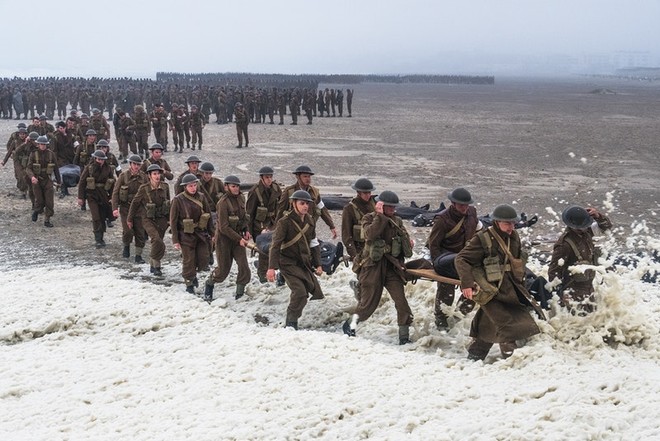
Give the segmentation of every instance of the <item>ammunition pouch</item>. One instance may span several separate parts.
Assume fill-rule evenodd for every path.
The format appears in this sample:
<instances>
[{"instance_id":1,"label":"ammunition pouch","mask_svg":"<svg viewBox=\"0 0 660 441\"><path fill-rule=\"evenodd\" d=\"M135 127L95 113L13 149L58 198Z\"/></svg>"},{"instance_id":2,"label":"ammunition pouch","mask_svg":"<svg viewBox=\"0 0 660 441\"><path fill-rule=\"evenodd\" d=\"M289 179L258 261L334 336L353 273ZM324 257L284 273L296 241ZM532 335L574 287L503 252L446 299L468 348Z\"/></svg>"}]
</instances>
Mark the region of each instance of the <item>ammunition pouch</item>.
<instances>
[{"instance_id":1,"label":"ammunition pouch","mask_svg":"<svg viewBox=\"0 0 660 441\"><path fill-rule=\"evenodd\" d=\"M401 255L402 251L402 241L400 236L394 236L392 239L391 251L391 255L394 257L398 257Z\"/></svg>"},{"instance_id":2,"label":"ammunition pouch","mask_svg":"<svg viewBox=\"0 0 660 441\"><path fill-rule=\"evenodd\" d=\"M314 208L314 212L313 214L315 219L319 218L321 216L322 212L322 210L320 208L316 207Z\"/></svg>"},{"instance_id":3,"label":"ammunition pouch","mask_svg":"<svg viewBox=\"0 0 660 441\"><path fill-rule=\"evenodd\" d=\"M105 183L104 188L106 191L110 191L112 188L115 182L115 179L109 179L111 178L107 179Z\"/></svg>"},{"instance_id":4,"label":"ammunition pouch","mask_svg":"<svg viewBox=\"0 0 660 441\"><path fill-rule=\"evenodd\" d=\"M489 282L498 282L502 279L503 275L503 269L498 256L494 256L483 259L483 269L485 273L485 279Z\"/></svg>"},{"instance_id":5,"label":"ammunition pouch","mask_svg":"<svg viewBox=\"0 0 660 441\"><path fill-rule=\"evenodd\" d=\"M360 242L360 243L365 241L363 234L362 226L359 224L355 224L357 225L353 225L353 241L356 242Z\"/></svg>"},{"instance_id":6,"label":"ammunition pouch","mask_svg":"<svg viewBox=\"0 0 660 441\"><path fill-rule=\"evenodd\" d=\"M170 202L169 200L165 200L162 204L159 211L156 214L160 217L167 217L169 216L170 208Z\"/></svg>"},{"instance_id":7,"label":"ammunition pouch","mask_svg":"<svg viewBox=\"0 0 660 441\"><path fill-rule=\"evenodd\" d=\"M22 168L26 168L28 164L29 157L25 156L21 157L20 161Z\"/></svg>"},{"instance_id":8,"label":"ammunition pouch","mask_svg":"<svg viewBox=\"0 0 660 441\"><path fill-rule=\"evenodd\" d=\"M571 280L577 283L583 283L590 282L595 276L595 271L592 269L587 269L583 272L579 272L571 274ZM575 265L591 265L594 263L587 260L580 260L575 263Z\"/></svg>"},{"instance_id":9,"label":"ammunition pouch","mask_svg":"<svg viewBox=\"0 0 660 441\"><path fill-rule=\"evenodd\" d=\"M81 164L86 164L89 155L88 154L86 150L81 150L79 157L80 159Z\"/></svg>"},{"instance_id":10,"label":"ammunition pouch","mask_svg":"<svg viewBox=\"0 0 660 441\"><path fill-rule=\"evenodd\" d=\"M255 216L255 220L259 222L263 222L267 219L268 215L268 208L264 206L258 206L256 210Z\"/></svg>"},{"instance_id":11,"label":"ammunition pouch","mask_svg":"<svg viewBox=\"0 0 660 441\"><path fill-rule=\"evenodd\" d=\"M523 259L511 259L510 264L511 271L514 278L514 280L520 281L524 280L525 272L525 265Z\"/></svg>"},{"instance_id":12,"label":"ammunition pouch","mask_svg":"<svg viewBox=\"0 0 660 441\"><path fill-rule=\"evenodd\" d=\"M205 230L207 228L210 217L211 219L211 214L209 213L202 213L199 220L198 226L201 230Z\"/></svg>"},{"instance_id":13,"label":"ammunition pouch","mask_svg":"<svg viewBox=\"0 0 660 441\"><path fill-rule=\"evenodd\" d=\"M233 230L238 231L239 221L239 217L237 216L228 216L228 220L230 228Z\"/></svg>"},{"instance_id":14,"label":"ammunition pouch","mask_svg":"<svg viewBox=\"0 0 660 441\"><path fill-rule=\"evenodd\" d=\"M383 257L386 253L390 251L388 247L383 239L375 239L371 244L367 245L368 255L370 259L374 262L379 262Z\"/></svg>"},{"instance_id":15,"label":"ammunition pouch","mask_svg":"<svg viewBox=\"0 0 660 441\"><path fill-rule=\"evenodd\" d=\"M86 189L91 191L96 189L95 177L87 177L86 180Z\"/></svg>"},{"instance_id":16,"label":"ammunition pouch","mask_svg":"<svg viewBox=\"0 0 660 441\"><path fill-rule=\"evenodd\" d=\"M39 163L33 163L32 168L34 175L36 176L41 174L41 164Z\"/></svg>"},{"instance_id":17,"label":"ammunition pouch","mask_svg":"<svg viewBox=\"0 0 660 441\"><path fill-rule=\"evenodd\" d=\"M401 247L403 255L406 259L412 256L413 252L412 246L409 238L404 236L405 237L401 237Z\"/></svg>"},{"instance_id":18,"label":"ammunition pouch","mask_svg":"<svg viewBox=\"0 0 660 441\"><path fill-rule=\"evenodd\" d=\"M183 229L183 233L190 234L194 233L196 225L193 220L193 219L188 218L182 220Z\"/></svg>"},{"instance_id":19,"label":"ammunition pouch","mask_svg":"<svg viewBox=\"0 0 660 441\"><path fill-rule=\"evenodd\" d=\"M472 300L476 303L481 306L485 305L495 297L498 291L498 287L490 283L487 279L487 273L484 267L475 267L471 269L473 277L479 288L473 295Z\"/></svg>"},{"instance_id":20,"label":"ammunition pouch","mask_svg":"<svg viewBox=\"0 0 660 441\"><path fill-rule=\"evenodd\" d=\"M122 185L119 190L119 201L123 203L128 203L129 201L129 187L126 185Z\"/></svg>"},{"instance_id":21,"label":"ammunition pouch","mask_svg":"<svg viewBox=\"0 0 660 441\"><path fill-rule=\"evenodd\" d=\"M155 219L156 215L156 204L154 203L147 203L146 206L146 217L150 219Z\"/></svg>"},{"instance_id":22,"label":"ammunition pouch","mask_svg":"<svg viewBox=\"0 0 660 441\"><path fill-rule=\"evenodd\" d=\"M48 163L46 167L46 172L49 176L53 173L55 168L55 164L53 163Z\"/></svg>"}]
</instances>

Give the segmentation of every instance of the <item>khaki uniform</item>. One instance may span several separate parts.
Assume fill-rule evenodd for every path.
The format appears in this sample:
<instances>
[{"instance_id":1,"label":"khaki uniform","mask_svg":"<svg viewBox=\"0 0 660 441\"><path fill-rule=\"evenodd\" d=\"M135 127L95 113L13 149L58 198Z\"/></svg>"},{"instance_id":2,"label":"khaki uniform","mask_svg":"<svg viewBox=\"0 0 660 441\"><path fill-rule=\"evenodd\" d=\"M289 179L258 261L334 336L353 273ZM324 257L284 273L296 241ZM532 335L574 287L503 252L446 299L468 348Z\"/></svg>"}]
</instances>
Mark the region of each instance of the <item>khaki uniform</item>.
<instances>
[{"instance_id":1,"label":"khaki uniform","mask_svg":"<svg viewBox=\"0 0 660 441\"><path fill-rule=\"evenodd\" d=\"M170 196L169 188L168 184L161 182L157 188L152 188L151 184L147 183L141 186L130 205L127 220L135 223L135 218L140 218L145 231L149 237L151 242L151 266L155 268L161 268L161 260L165 252L165 247L163 239L166 231L169 226Z\"/></svg>"},{"instance_id":2,"label":"khaki uniform","mask_svg":"<svg viewBox=\"0 0 660 441\"><path fill-rule=\"evenodd\" d=\"M232 261L236 261L238 268L236 284L245 286L250 282L251 274L247 259L246 248L239 244L248 227L248 219L245 208L245 200L242 194L236 195L225 193L221 198L216 207L217 218L216 237L216 251L217 265L212 274L213 283L219 283L226 279L231 269Z\"/></svg>"},{"instance_id":3,"label":"khaki uniform","mask_svg":"<svg viewBox=\"0 0 660 441\"><path fill-rule=\"evenodd\" d=\"M290 196L296 191L301 189L306 191L311 195L313 202L310 204L309 213L316 224L320 216L330 229L334 229L335 226L331 216L327 208L323 205L321 195L317 187L311 186L306 189L302 188L297 182L296 184L286 187L283 191L278 204L277 219L281 218L285 212L291 210L290 201Z\"/></svg>"},{"instance_id":4,"label":"khaki uniform","mask_svg":"<svg viewBox=\"0 0 660 441\"><path fill-rule=\"evenodd\" d=\"M93 229L95 234L106 232L106 219L112 219L112 208L109 195L111 194L115 180L113 177L115 172L106 160L102 165L94 161L82 169L80 180L78 187L78 198L87 201L92 217Z\"/></svg>"},{"instance_id":5,"label":"khaki uniform","mask_svg":"<svg viewBox=\"0 0 660 441\"><path fill-rule=\"evenodd\" d=\"M365 243L364 237L362 231L362 220L365 215L375 211L375 203L373 199L366 201L359 197L355 197L345 206L342 212L342 241L348 254L353 261L361 256Z\"/></svg>"},{"instance_id":6,"label":"khaki uniform","mask_svg":"<svg viewBox=\"0 0 660 441\"><path fill-rule=\"evenodd\" d=\"M169 165L165 159L161 158L160 160L156 160L152 157L144 160L140 170L146 173L146 172L149 165L156 164L160 166L163 170L162 175L164 179L173 180L174 176Z\"/></svg>"},{"instance_id":7,"label":"khaki uniform","mask_svg":"<svg viewBox=\"0 0 660 441\"><path fill-rule=\"evenodd\" d=\"M208 271L211 240L213 232L213 223L210 214L211 210L207 200L199 191L193 195L184 190L173 199L170 211L170 225L172 233L172 243L180 244L182 255L182 275L188 286L196 282L197 271Z\"/></svg>"},{"instance_id":8,"label":"khaki uniform","mask_svg":"<svg viewBox=\"0 0 660 441\"><path fill-rule=\"evenodd\" d=\"M217 204L225 192L224 184L221 179L213 177L209 181L205 181L203 177L200 177L200 181L198 185L198 189L207 197L212 213L215 213Z\"/></svg>"},{"instance_id":9,"label":"khaki uniform","mask_svg":"<svg viewBox=\"0 0 660 441\"><path fill-rule=\"evenodd\" d=\"M485 304L481 305L472 321L470 335L474 339L468 350L471 358L484 359L494 343L499 343L504 357L509 356L516 346L516 340L522 340L541 332L528 311L532 307L542 319L544 317L543 312L533 299L525 287L524 268L526 257L523 253L518 233L514 230L510 237L502 232L495 225L475 235L457 255L455 261L455 266L461 281L461 288L471 288L475 286L475 269L483 269L485 265L484 258L495 257L502 272L498 274L502 281L491 282L497 294ZM501 246L495 235L499 237L506 246ZM513 260L505 252L507 246Z\"/></svg>"},{"instance_id":10,"label":"khaki uniform","mask_svg":"<svg viewBox=\"0 0 660 441\"><path fill-rule=\"evenodd\" d=\"M40 213L45 212L45 218L47 222L54 214L54 194L53 183L51 175L54 175L57 183L61 185L61 177L56 163L57 161L56 155L50 150L36 150L29 155L26 171L27 176L30 181L32 177L36 177L38 181L36 184L31 184L34 196L34 204L33 211Z\"/></svg>"},{"instance_id":11,"label":"khaki uniform","mask_svg":"<svg viewBox=\"0 0 660 441\"><path fill-rule=\"evenodd\" d=\"M402 247L397 251L393 246L393 241L406 242L410 245L410 238L400 218L396 216L391 218L381 213L373 212L365 215L362 220L362 230L366 243L362 253L358 278L361 296L355 312L360 322L367 320L375 311L381 300L383 289L387 289L395 305L397 313L397 325L402 326L409 326L413 320L413 316L404 292L405 279L404 272L404 257ZM372 250L378 241L384 241L384 253L381 258L377 259Z\"/></svg>"},{"instance_id":12,"label":"khaki uniform","mask_svg":"<svg viewBox=\"0 0 660 441\"><path fill-rule=\"evenodd\" d=\"M151 128L151 123L149 117L145 111L137 112L133 115L135 137L138 150L140 155L144 157L148 155L148 141L149 135Z\"/></svg>"},{"instance_id":13,"label":"khaki uniform","mask_svg":"<svg viewBox=\"0 0 660 441\"><path fill-rule=\"evenodd\" d=\"M243 136L245 139L245 147L248 147L249 143L248 130L249 118L245 107L241 108L235 108L234 113L236 125L238 144L239 148L243 146Z\"/></svg>"},{"instance_id":14,"label":"khaki uniform","mask_svg":"<svg viewBox=\"0 0 660 441\"><path fill-rule=\"evenodd\" d=\"M202 136L204 126L205 116L199 112L195 111L191 111L189 118L189 123L192 134L192 150L195 150L197 144L199 150L202 150L203 140L203 134ZM247 133L246 135L246 141L247 139Z\"/></svg>"},{"instance_id":15,"label":"khaki uniform","mask_svg":"<svg viewBox=\"0 0 660 441\"><path fill-rule=\"evenodd\" d=\"M134 219L132 229L128 227L127 223L129 210L131 203L141 186L149 181L147 175L140 170L135 175L129 170L121 173L114 187L112 195L112 210L119 210L122 226L122 242L124 246L129 245L135 238L135 245L137 249L143 249L145 245L145 234L141 218Z\"/></svg>"},{"instance_id":16,"label":"khaki uniform","mask_svg":"<svg viewBox=\"0 0 660 441\"><path fill-rule=\"evenodd\" d=\"M254 239L265 230L270 231L274 229L277 210L277 204L282 192L278 184L273 182L270 188L266 188L261 181L249 190L246 205L246 210L249 216L249 223L248 230ZM257 271L260 281L265 281L268 267L268 256L261 254L258 255L258 269Z\"/></svg>"},{"instance_id":17,"label":"khaki uniform","mask_svg":"<svg viewBox=\"0 0 660 441\"><path fill-rule=\"evenodd\" d=\"M316 236L315 223L309 214L302 220L294 210L277 221L269 254L269 269L279 269L287 285L291 291L290 301L287 308L286 323L296 323L301 316L310 294L312 300L325 298L314 271L321 264L319 247L310 248L309 244Z\"/></svg>"}]
</instances>

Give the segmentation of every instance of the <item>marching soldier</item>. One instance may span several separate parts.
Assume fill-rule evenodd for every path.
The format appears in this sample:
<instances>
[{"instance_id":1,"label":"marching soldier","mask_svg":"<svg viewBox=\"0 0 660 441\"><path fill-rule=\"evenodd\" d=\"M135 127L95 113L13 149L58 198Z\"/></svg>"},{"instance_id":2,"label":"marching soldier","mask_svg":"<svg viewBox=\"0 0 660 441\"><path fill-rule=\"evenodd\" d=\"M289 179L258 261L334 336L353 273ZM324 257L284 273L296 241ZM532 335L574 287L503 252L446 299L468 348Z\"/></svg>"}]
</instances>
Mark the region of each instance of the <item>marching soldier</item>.
<instances>
[{"instance_id":1,"label":"marching soldier","mask_svg":"<svg viewBox=\"0 0 660 441\"><path fill-rule=\"evenodd\" d=\"M359 281L360 299L354 314L344 323L342 328L344 333L350 336L356 336L357 323L366 321L373 313L379 305L382 296L383 288L387 289L395 305L399 330L399 345L410 343L409 327L413 320L413 315L404 293L404 286L406 282L404 271L404 260L412 255L412 243L408 233L403 225L401 218L395 215L395 207L399 205L399 198L393 191L384 191L378 196L374 212L366 214L362 219L362 230L365 240L365 245L360 260Z\"/></svg>"},{"instance_id":2,"label":"marching soldier","mask_svg":"<svg viewBox=\"0 0 660 441\"><path fill-rule=\"evenodd\" d=\"M206 197L198 191L199 179L193 174L188 174L182 180L181 185L183 189L172 201L170 212L170 223L172 234L173 246L182 253L182 273L186 286L186 291L194 294L194 288L198 286L197 271L207 271L209 266L209 259L211 239L213 232L213 222L211 218L211 210Z\"/></svg>"},{"instance_id":3,"label":"marching soldier","mask_svg":"<svg viewBox=\"0 0 660 441\"><path fill-rule=\"evenodd\" d=\"M221 198L216 207L217 217L217 223L215 235L217 266L207 280L205 286L205 297L208 301L212 300L214 284L224 281L229 274L233 261L237 262L238 270L236 285L235 299L239 299L244 295L246 286L250 280L251 274L247 259L246 248L251 236L248 230L248 218L245 206L245 200L240 190L240 181L238 177L231 175L224 179L225 193Z\"/></svg>"},{"instance_id":4,"label":"marching soldier","mask_svg":"<svg viewBox=\"0 0 660 441\"><path fill-rule=\"evenodd\" d=\"M29 157L26 169L27 175L31 182L35 200L31 220L36 223L38 215L45 212L44 226L49 227L54 227L50 220L54 213L54 193L52 175L54 174L57 184L61 186L61 177L56 163L57 159L55 154L47 148L49 143L47 136L40 136L37 140L38 149L32 152Z\"/></svg>"},{"instance_id":5,"label":"marching soldier","mask_svg":"<svg viewBox=\"0 0 660 441\"><path fill-rule=\"evenodd\" d=\"M150 272L156 276L162 276L161 260L165 253L165 245L163 239L169 226L170 198L169 185L160 181L164 170L157 164L152 164L147 167L148 182L140 187L130 206L127 218L127 226L132 229L135 222L139 217L145 231L149 237L151 245L150 260Z\"/></svg>"},{"instance_id":6,"label":"marching soldier","mask_svg":"<svg viewBox=\"0 0 660 441\"><path fill-rule=\"evenodd\" d=\"M142 251L145 245L145 235L143 226L140 218L135 218L131 229L127 223L130 205L140 187L148 181L147 175L140 170L142 162L140 155L131 155L128 160L129 162L129 170L122 173L119 177L112 194L112 200L113 216L118 219L121 215L122 231L122 240L123 246L122 257L126 258L130 258L130 245L135 239L135 263L145 263L142 257Z\"/></svg>"},{"instance_id":7,"label":"marching soldier","mask_svg":"<svg viewBox=\"0 0 660 441\"><path fill-rule=\"evenodd\" d=\"M147 155L149 134L151 129L151 122L143 106L139 104L134 107L135 112L133 116L134 125L133 126L138 150L139 154L146 159Z\"/></svg>"},{"instance_id":8,"label":"marching soldier","mask_svg":"<svg viewBox=\"0 0 660 441\"><path fill-rule=\"evenodd\" d=\"M249 143L248 132L249 117L242 103L238 102L235 105L234 112L237 134L238 139L238 143L237 148L242 148L243 144L243 135L245 138L245 147L248 147Z\"/></svg>"},{"instance_id":9,"label":"marching soldier","mask_svg":"<svg viewBox=\"0 0 660 441\"><path fill-rule=\"evenodd\" d=\"M106 230L106 220L112 217L112 207L109 196L115 182L113 169L106 163L107 158L102 150L96 150L92 155L92 162L83 168L78 187L78 205L82 207L86 199L91 213L96 248L102 248L106 246L104 239L104 234Z\"/></svg>"},{"instance_id":10,"label":"marching soldier","mask_svg":"<svg viewBox=\"0 0 660 441\"><path fill-rule=\"evenodd\" d=\"M286 315L285 326L298 330L298 321L308 300L308 295L311 294L311 300L323 299L324 295L316 277L322 274L320 251L316 237L315 222L309 213L313 198L307 191L297 190L290 196L292 209L279 219L276 225L269 253L269 268L266 274L268 282L274 282L278 268L291 292L290 299Z\"/></svg>"},{"instance_id":11,"label":"marching soldier","mask_svg":"<svg viewBox=\"0 0 660 441\"><path fill-rule=\"evenodd\" d=\"M278 184L273 181L274 170L268 166L264 166L259 171L259 182L249 190L246 205L246 210L249 217L249 230L251 235L255 238L261 234L274 230L277 211L277 204L282 192ZM268 256L260 254L258 256L258 268L257 273L261 283L267 283L266 273L268 268Z\"/></svg>"},{"instance_id":12,"label":"marching soldier","mask_svg":"<svg viewBox=\"0 0 660 441\"><path fill-rule=\"evenodd\" d=\"M202 150L203 140L202 132L205 125L205 115L199 112L196 105L191 105L191 111L189 120L190 128L192 132L192 150L195 150L197 144L200 151ZM246 137L247 140L247 134Z\"/></svg>"},{"instance_id":13,"label":"marching soldier","mask_svg":"<svg viewBox=\"0 0 660 441\"><path fill-rule=\"evenodd\" d=\"M153 164L159 165L161 167L164 179L172 180L174 176L169 165L166 160L162 157L164 148L161 144L155 143L149 149L151 156L147 159L144 160L142 165L141 170L146 173L149 166Z\"/></svg>"},{"instance_id":14,"label":"marching soldier","mask_svg":"<svg viewBox=\"0 0 660 441\"><path fill-rule=\"evenodd\" d=\"M198 179L200 179L202 174L199 170L199 166L201 161L197 156L191 155L186 159L185 164L187 165L188 169L181 173L177 179L175 186L175 193L178 194L184 190L181 184L183 179L186 175L190 174L194 175Z\"/></svg>"}]
</instances>

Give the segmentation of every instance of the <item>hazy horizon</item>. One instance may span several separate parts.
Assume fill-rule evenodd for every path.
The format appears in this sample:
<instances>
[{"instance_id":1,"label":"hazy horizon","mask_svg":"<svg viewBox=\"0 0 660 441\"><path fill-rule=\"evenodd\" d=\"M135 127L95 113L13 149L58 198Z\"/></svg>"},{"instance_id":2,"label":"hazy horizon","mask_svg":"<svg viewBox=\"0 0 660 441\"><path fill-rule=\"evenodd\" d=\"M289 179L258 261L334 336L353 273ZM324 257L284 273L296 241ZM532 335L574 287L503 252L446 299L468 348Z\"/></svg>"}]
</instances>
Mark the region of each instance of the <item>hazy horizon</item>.
<instances>
[{"instance_id":1,"label":"hazy horizon","mask_svg":"<svg viewBox=\"0 0 660 441\"><path fill-rule=\"evenodd\" d=\"M192 0L173 7L154 0L135 2L117 0L112 3L86 4L84 8L63 8L41 0L30 3L31 10L44 11L43 17L27 11L23 2L2 0L0 6L1 16L18 18L6 21L4 29L13 41L0 47L0 76L111 76L154 77L156 72L218 72L356 74L459 74L488 75L610 73L617 68L636 66L650 67L660 65L660 30L656 22L660 12L660 2L643 0L632 3L588 0L575 3L563 0L540 4L517 0L456 2L413 0L404 6L400 2L367 0L356 2L341 0L326 4L301 0L277 2L257 0L241 5Z\"/></svg>"}]
</instances>

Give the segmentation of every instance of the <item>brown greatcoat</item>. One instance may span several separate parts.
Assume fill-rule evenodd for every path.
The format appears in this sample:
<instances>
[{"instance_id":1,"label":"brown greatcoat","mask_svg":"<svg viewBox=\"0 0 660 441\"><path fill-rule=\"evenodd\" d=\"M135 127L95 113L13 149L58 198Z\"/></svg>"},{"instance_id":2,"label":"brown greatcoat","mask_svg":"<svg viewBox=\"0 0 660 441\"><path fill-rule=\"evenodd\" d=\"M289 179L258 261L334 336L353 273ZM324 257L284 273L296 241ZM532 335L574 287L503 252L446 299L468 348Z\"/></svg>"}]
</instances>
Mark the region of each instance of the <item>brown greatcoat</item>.
<instances>
[{"instance_id":1,"label":"brown greatcoat","mask_svg":"<svg viewBox=\"0 0 660 441\"><path fill-rule=\"evenodd\" d=\"M525 288L524 281L524 271L520 277L516 277L510 269L503 273L503 278L495 296L486 304L480 307L472 322L470 334L474 338L487 343L508 343L527 338L541 332L529 312L530 307L537 311L538 316L544 318L542 311ZM501 267L504 267L506 254L493 235L498 234L505 243L509 242L509 249L514 258L522 259L522 249L519 234L514 230L509 237L495 226L482 233L490 235L491 241L490 253L478 235L475 235L457 255L455 261L455 265L461 281L461 288L471 288L475 286L474 269L483 266L484 259L490 256L498 256Z\"/></svg>"},{"instance_id":2,"label":"brown greatcoat","mask_svg":"<svg viewBox=\"0 0 660 441\"><path fill-rule=\"evenodd\" d=\"M568 303L572 300L580 302L590 297L593 291L593 279L595 274L591 270L587 270L586 275L589 280L577 281L570 271L570 267L576 265L579 260L569 241L573 242L577 249L582 260L591 264L596 264L596 250L593 240L594 232L591 227L584 230L571 229L567 227L554 245L553 252L548 272L550 282L557 278L561 280L563 291L562 300ZM600 230L605 231L612 227L610 219L601 214L595 220ZM559 264L559 260L563 260L563 265Z\"/></svg>"},{"instance_id":3,"label":"brown greatcoat","mask_svg":"<svg viewBox=\"0 0 660 441\"><path fill-rule=\"evenodd\" d=\"M25 170L28 178L37 177L37 184L31 184L35 200L33 210L39 212L45 211L46 221L54 214L54 197L53 182L51 177L48 173L48 165L50 164L53 169L51 173L54 174L57 183L61 185L61 177L56 164L57 159L55 153L48 149L44 150L37 149L30 154L27 166Z\"/></svg>"},{"instance_id":4,"label":"brown greatcoat","mask_svg":"<svg viewBox=\"0 0 660 441\"><path fill-rule=\"evenodd\" d=\"M246 205L246 210L249 216L249 224L248 228L253 238L257 237L265 230L270 231L274 229L277 212L277 208L278 200L282 192L280 186L273 181L270 188L266 188L261 180L249 190ZM260 253L258 256L258 268L257 272L261 281L266 280L266 274L268 267L268 256ZM266 215L262 218L263 215L257 215L258 208L264 207L267 211Z\"/></svg>"},{"instance_id":5,"label":"brown greatcoat","mask_svg":"<svg viewBox=\"0 0 660 441\"><path fill-rule=\"evenodd\" d=\"M374 312L379 305L384 287L389 293L394 302L397 313L397 322L399 326L406 326L411 324L413 320L413 315L404 293L405 278L404 273L404 257L402 253L396 256L392 255L391 250L394 237L399 236L401 241L410 241L409 235L398 216L389 217L382 213L373 212L364 216L362 220L362 230L365 238L366 244L361 257L359 275L360 299L355 312L358 316L360 322L367 320ZM374 261L370 255L370 249L376 240L384 240L386 249L385 253L379 261Z\"/></svg>"},{"instance_id":6,"label":"brown greatcoat","mask_svg":"<svg viewBox=\"0 0 660 441\"><path fill-rule=\"evenodd\" d=\"M129 245L135 237L135 244L137 248L144 248L145 242L144 228L139 218L134 219L132 229L128 227L127 223L129 210L131 203L141 186L148 182L148 177L140 169L136 174L132 174L130 169L119 175L119 177L114 187L111 199L113 211L119 209L122 226L122 244Z\"/></svg>"},{"instance_id":7,"label":"brown greatcoat","mask_svg":"<svg viewBox=\"0 0 660 441\"><path fill-rule=\"evenodd\" d=\"M92 217L93 229L95 233L106 232L106 219L112 218L112 209L110 200L110 196L114 183L114 171L109 164L105 161L101 164L97 163L92 157L93 162L83 168L78 187L78 199L87 200ZM94 188L88 188L87 178L94 178Z\"/></svg>"},{"instance_id":8,"label":"brown greatcoat","mask_svg":"<svg viewBox=\"0 0 660 441\"><path fill-rule=\"evenodd\" d=\"M160 268L160 261L164 255L165 251L165 247L163 239L169 224L170 194L168 184L161 182L157 188L152 188L151 183L146 183L140 187L130 206L127 219L134 224L134 218L140 217L143 226L151 241L151 267ZM147 211L147 203L155 203L155 213L153 217L149 217Z\"/></svg>"},{"instance_id":9,"label":"brown greatcoat","mask_svg":"<svg viewBox=\"0 0 660 441\"><path fill-rule=\"evenodd\" d=\"M321 265L320 247L310 247L310 242L316 237L315 222L308 213L302 220L299 214L293 210L277 221L269 254L269 269L279 269L291 291L290 301L287 310L286 322L297 322L308 300L308 293L312 295L311 299L322 299L324 296L318 281L314 273L315 268Z\"/></svg>"},{"instance_id":10,"label":"brown greatcoat","mask_svg":"<svg viewBox=\"0 0 660 441\"><path fill-rule=\"evenodd\" d=\"M203 193L208 200L212 212L215 213L217 204L222 196L225 192L224 184L221 179L215 177L211 177L209 181L204 180L204 177L199 177L200 181L198 185L198 189Z\"/></svg>"},{"instance_id":11,"label":"brown greatcoat","mask_svg":"<svg viewBox=\"0 0 660 441\"><path fill-rule=\"evenodd\" d=\"M156 160L152 157L144 160L140 170L146 173L146 172L149 165L156 164L160 166L163 170L162 176L171 181L174 177L171 168L165 159L161 158L160 160Z\"/></svg>"}]
</instances>

